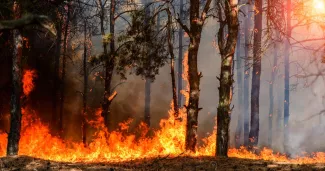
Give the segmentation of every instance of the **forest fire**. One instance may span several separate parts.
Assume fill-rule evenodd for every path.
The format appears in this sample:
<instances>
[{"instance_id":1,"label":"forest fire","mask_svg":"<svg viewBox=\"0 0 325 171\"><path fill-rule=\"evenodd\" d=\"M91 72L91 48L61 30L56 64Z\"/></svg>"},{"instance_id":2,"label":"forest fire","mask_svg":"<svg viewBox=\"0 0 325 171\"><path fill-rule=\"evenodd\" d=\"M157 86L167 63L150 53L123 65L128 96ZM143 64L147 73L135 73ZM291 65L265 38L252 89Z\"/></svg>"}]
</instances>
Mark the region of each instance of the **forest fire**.
<instances>
[{"instance_id":1,"label":"forest fire","mask_svg":"<svg viewBox=\"0 0 325 171\"><path fill-rule=\"evenodd\" d=\"M141 133L139 138L135 135L124 135L125 131L127 131L129 122L121 123L119 131L107 132L104 125L100 109L96 113L96 119L88 122L88 124L97 129L92 139L92 142L85 147L83 143L81 143L64 140L50 134L48 126L44 125L33 110L27 107L21 110L23 115L22 122L22 130L21 134L19 155L24 155L56 161L75 162L116 162L129 160L149 158L161 156L213 156L215 151L215 132L208 137L203 139L203 145L197 148L197 153L185 152L185 121L174 123L174 117L172 109L169 112L169 118L160 120L160 128L154 132L152 137L145 137L149 129L142 123L138 128ZM231 157L268 160L281 162L300 163L325 163L325 153L316 153L311 157L301 157L293 159L289 159L284 155L278 154L274 154L272 150L264 148L259 155L249 152L244 146L239 149L230 149L227 154ZM34 89L33 80L36 76L35 71L29 70L25 72L23 79L24 91L27 95ZM5 156L6 152L7 138L7 133L0 133L0 156ZM180 110L180 117L185 118L185 110Z\"/></svg>"}]
</instances>

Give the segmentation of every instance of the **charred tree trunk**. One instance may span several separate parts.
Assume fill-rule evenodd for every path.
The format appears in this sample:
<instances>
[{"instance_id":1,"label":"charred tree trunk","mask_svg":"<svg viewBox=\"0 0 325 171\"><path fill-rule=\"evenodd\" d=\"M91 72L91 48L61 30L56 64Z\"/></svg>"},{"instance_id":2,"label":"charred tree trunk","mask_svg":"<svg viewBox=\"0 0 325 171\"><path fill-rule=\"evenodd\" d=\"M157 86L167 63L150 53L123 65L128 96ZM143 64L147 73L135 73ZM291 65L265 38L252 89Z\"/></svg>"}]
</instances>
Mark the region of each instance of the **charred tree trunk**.
<instances>
[{"instance_id":1,"label":"charred tree trunk","mask_svg":"<svg viewBox=\"0 0 325 171\"><path fill-rule=\"evenodd\" d=\"M241 39L240 28L239 31L237 40L236 55L237 73L237 83L238 89L237 87L238 93L238 118L236 131L235 136L235 144L236 148L239 148L242 144L242 136L241 136L243 128L243 90L242 81L243 75L242 60L240 56L241 52Z\"/></svg>"},{"instance_id":2,"label":"charred tree trunk","mask_svg":"<svg viewBox=\"0 0 325 171\"><path fill-rule=\"evenodd\" d=\"M249 55L251 47L250 40L250 35L251 31L250 30L251 26L252 12L252 5L250 4L248 4L246 8L247 17L245 20L245 45L245 65L244 70L245 68L244 83L244 108L244 146L248 146L249 141L248 136L249 138L249 125L250 121L249 116L249 86L250 76Z\"/></svg>"},{"instance_id":3,"label":"charred tree trunk","mask_svg":"<svg viewBox=\"0 0 325 171\"><path fill-rule=\"evenodd\" d=\"M284 83L285 87L284 88L284 150L287 154L288 153L288 149L289 143L288 145L289 133L289 107L290 101L289 97L290 93L289 86L290 85L289 78L290 80L289 75L290 68L289 59L290 55L289 53L290 47L291 27L291 0L287 0L287 33L286 33L288 38L285 40L284 59L284 72L285 70Z\"/></svg>"},{"instance_id":4,"label":"charred tree trunk","mask_svg":"<svg viewBox=\"0 0 325 171\"><path fill-rule=\"evenodd\" d=\"M175 68L174 66L175 62L175 58L173 50L172 37L172 20L170 11L167 10L168 16L167 36L168 46L169 53L171 58L170 60L171 66L170 65L171 73L172 85L173 101L174 115L175 119L177 119L179 115L179 112L177 98L176 88L175 73Z\"/></svg>"},{"instance_id":5,"label":"charred tree trunk","mask_svg":"<svg viewBox=\"0 0 325 171\"><path fill-rule=\"evenodd\" d=\"M220 81L219 94L219 99L217 121L217 135L216 156L223 156L227 157L229 136L229 129L230 117L231 111L230 106L232 98L232 92L233 76L232 69L233 61L237 40L239 24L238 21L238 12L237 5L238 5L236 0L225 0L224 3L225 7L224 12L225 19L221 16L223 16L220 5L219 6L219 13L220 25L218 33L218 44L220 52L221 58L221 66L220 77L217 79ZM225 31L225 27L229 28L228 29L228 36L226 36Z\"/></svg>"},{"instance_id":6,"label":"charred tree trunk","mask_svg":"<svg viewBox=\"0 0 325 171\"><path fill-rule=\"evenodd\" d=\"M68 34L70 19L70 4L68 4L67 12L67 16L66 20L64 34L63 50L62 69L61 83L60 100L60 108L58 130L59 130L59 134L62 138L63 134L63 115L64 111L65 95L65 88L66 70L67 52L67 48Z\"/></svg>"},{"instance_id":7,"label":"charred tree trunk","mask_svg":"<svg viewBox=\"0 0 325 171\"><path fill-rule=\"evenodd\" d=\"M178 57L178 65L177 63L178 71L178 88L177 92L178 96L178 106L180 109L183 105L183 94L182 96L181 91L183 88L183 77L182 79L183 73L183 39L184 31L183 33L183 28L179 27L178 36L179 47L178 48L179 52ZM184 15L183 6L183 0L180 0L179 5L180 5L180 9L179 13L180 21L183 22Z\"/></svg>"},{"instance_id":8,"label":"charred tree trunk","mask_svg":"<svg viewBox=\"0 0 325 171\"><path fill-rule=\"evenodd\" d=\"M22 82L21 84L22 76L21 66L22 54L23 42L22 38L21 31L17 29L16 29L14 30L13 31L13 40L14 44L12 62L12 91L10 105L10 131L8 137L7 152L7 156L9 156L18 155L21 126L21 119L22 115L21 110L21 104L20 100L22 88ZM21 16L21 9L20 5L16 2L14 2L14 8L13 6L14 15L15 19L19 19Z\"/></svg>"},{"instance_id":9,"label":"charred tree trunk","mask_svg":"<svg viewBox=\"0 0 325 171\"><path fill-rule=\"evenodd\" d=\"M88 144L87 143L87 133L86 135L87 128L87 124L86 120L87 114L87 106L88 88L88 78L87 61L87 20L85 20L84 23L84 46L83 63L84 83L83 98L83 105L82 122L82 140L84 145Z\"/></svg>"},{"instance_id":10,"label":"charred tree trunk","mask_svg":"<svg viewBox=\"0 0 325 171\"><path fill-rule=\"evenodd\" d=\"M197 62L197 58L201 37L202 28L206 18L206 14L210 8L211 0L207 0L207 1L200 17L200 0L190 0L190 29L183 25L182 27L186 29L186 31L190 38L189 48L188 49L188 75L189 95L189 99L188 103L186 107L187 111L186 137L185 142L185 148L190 151L195 152L196 148L197 138L198 117L199 107L199 101L200 91L199 87L200 83L200 79L203 74L198 72ZM183 22L178 21L181 23Z\"/></svg>"},{"instance_id":11,"label":"charred tree trunk","mask_svg":"<svg viewBox=\"0 0 325 171\"><path fill-rule=\"evenodd\" d=\"M269 126L268 133L268 144L270 148L272 148L272 144L273 128L274 107L274 91L275 77L277 73L278 57L278 46L277 48L278 42L277 44L278 38L278 33L276 30L276 41L274 44L274 51L273 64L271 76L271 80L269 86L269 115L268 122Z\"/></svg>"},{"instance_id":12,"label":"charred tree trunk","mask_svg":"<svg viewBox=\"0 0 325 171\"><path fill-rule=\"evenodd\" d=\"M151 80L150 78L146 78L145 81L145 107L144 118L144 122L148 125L146 126L150 127L150 109L151 97L150 93L151 95Z\"/></svg>"},{"instance_id":13,"label":"charred tree trunk","mask_svg":"<svg viewBox=\"0 0 325 171\"><path fill-rule=\"evenodd\" d=\"M111 54L107 55L107 42L104 42L103 44L105 59L105 88L104 97L102 105L102 116L103 116L106 128L109 129L110 125L110 117L111 113L110 108L111 103L114 98L111 98L112 92L111 85L114 68L115 60L115 6L116 8L115 0L111 0L110 9L110 53ZM103 27L104 17L104 6L101 2L101 31L103 36L105 35L104 26Z\"/></svg>"},{"instance_id":14,"label":"charred tree trunk","mask_svg":"<svg viewBox=\"0 0 325 171\"><path fill-rule=\"evenodd\" d=\"M150 113L151 95L151 87L152 81L150 77L146 77L145 80L145 103L144 118L144 122L148 125L146 126L150 127ZM144 1L145 9L145 19L144 23L145 25L149 25L149 19L150 11L147 0Z\"/></svg>"},{"instance_id":15,"label":"charred tree trunk","mask_svg":"<svg viewBox=\"0 0 325 171\"><path fill-rule=\"evenodd\" d=\"M249 148L252 149L253 147L258 145L259 131L259 103L260 87L261 65L261 58L262 52L261 48L262 36L262 10L263 1L261 0L255 0L255 10L257 11L255 15L254 30L253 63L252 79L251 100L251 127L249 135Z\"/></svg>"},{"instance_id":16,"label":"charred tree trunk","mask_svg":"<svg viewBox=\"0 0 325 171\"><path fill-rule=\"evenodd\" d=\"M54 63L54 73L53 78L54 76L53 86L52 105L52 120L55 125L58 125L57 112L58 93L59 87L60 86L59 81L60 80L59 77L60 73L59 71L61 52L61 48L62 30L62 22L61 24L62 19L61 17L61 19L57 25L56 29L57 29L56 48L56 53Z\"/></svg>"}]
</instances>

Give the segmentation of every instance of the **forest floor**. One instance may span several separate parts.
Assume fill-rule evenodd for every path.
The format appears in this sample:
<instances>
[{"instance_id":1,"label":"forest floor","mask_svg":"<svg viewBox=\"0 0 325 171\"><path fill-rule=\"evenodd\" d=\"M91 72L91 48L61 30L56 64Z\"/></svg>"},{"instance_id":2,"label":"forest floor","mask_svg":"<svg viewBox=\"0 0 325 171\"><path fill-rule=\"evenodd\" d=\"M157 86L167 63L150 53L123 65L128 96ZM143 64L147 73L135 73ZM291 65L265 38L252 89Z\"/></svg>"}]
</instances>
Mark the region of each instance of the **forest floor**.
<instances>
[{"instance_id":1,"label":"forest floor","mask_svg":"<svg viewBox=\"0 0 325 171\"><path fill-rule=\"evenodd\" d=\"M220 171L232 171L239 170L237 171L254 170L299 170L303 171L314 170L325 170L325 164L304 165L284 163L276 163L271 161L253 160L234 158L225 158L203 157L191 157L159 158L136 160L126 162L114 163L68 163L45 160L24 156L20 156L18 157L6 157L0 158L0 171L27 170L41 171L50 170L73 171L93 170L95 171L104 170L109 171L140 170L147 171L151 170L178 171L184 170L185 171L204 170L211 171L215 170Z\"/></svg>"}]
</instances>

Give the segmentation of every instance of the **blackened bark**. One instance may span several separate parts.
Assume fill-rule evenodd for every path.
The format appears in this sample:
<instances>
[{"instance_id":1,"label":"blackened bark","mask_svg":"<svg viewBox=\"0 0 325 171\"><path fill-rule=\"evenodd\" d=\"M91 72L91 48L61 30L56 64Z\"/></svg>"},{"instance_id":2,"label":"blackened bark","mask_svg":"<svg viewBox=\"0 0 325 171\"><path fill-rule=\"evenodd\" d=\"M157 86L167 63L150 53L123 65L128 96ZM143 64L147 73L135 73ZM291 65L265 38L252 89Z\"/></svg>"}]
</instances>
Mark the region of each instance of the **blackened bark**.
<instances>
[{"instance_id":1,"label":"blackened bark","mask_svg":"<svg viewBox=\"0 0 325 171\"><path fill-rule=\"evenodd\" d=\"M227 157L229 137L229 131L230 117L231 111L230 106L232 98L232 91L233 77L232 68L234 55L237 42L239 24L238 21L238 17L237 0L225 0L224 3L225 7L224 12L225 18L227 19L223 20L221 8L219 5L219 18L221 19L218 34L218 45L220 50L221 60L221 68L220 77L217 79L220 81L219 94L219 99L217 121L217 133L216 156L223 156ZM228 36L225 36L225 27L229 28L228 29Z\"/></svg>"},{"instance_id":2,"label":"blackened bark","mask_svg":"<svg viewBox=\"0 0 325 171\"><path fill-rule=\"evenodd\" d=\"M249 143L249 126L250 122L249 115L249 90L250 72L250 68L249 61L250 63L249 55L251 47L250 41L251 27L252 13L253 13L251 4L248 4L246 8L247 17L245 20L245 45L245 66L244 85L244 131L244 146L246 146L247 147Z\"/></svg>"},{"instance_id":3,"label":"blackened bark","mask_svg":"<svg viewBox=\"0 0 325 171\"><path fill-rule=\"evenodd\" d=\"M87 128L87 124L86 120L87 114L87 106L88 88L88 78L87 61L87 20L85 20L84 23L84 47L83 64L84 82L83 99L83 104L82 121L82 140L84 145L86 145L87 141L87 133L86 135Z\"/></svg>"},{"instance_id":4,"label":"blackened bark","mask_svg":"<svg viewBox=\"0 0 325 171\"><path fill-rule=\"evenodd\" d=\"M66 70L67 52L67 48L68 34L70 19L70 4L68 4L67 11L67 16L65 24L63 48L63 52L62 67L61 83L60 100L60 105L59 122L58 126L59 134L62 138L63 134L63 115L64 111L65 95L65 88Z\"/></svg>"},{"instance_id":5,"label":"blackened bark","mask_svg":"<svg viewBox=\"0 0 325 171\"><path fill-rule=\"evenodd\" d=\"M189 99L187 107L186 105L187 113L186 135L185 144L185 148L190 151L195 152L196 148L197 138L198 116L199 108L199 101L200 89L199 89L201 73L198 73L197 62L197 57L201 38L201 34L203 25L202 16L200 17L199 11L200 11L200 0L190 0L190 33L188 33L190 38L190 42L188 50L188 73L189 95ZM206 2L206 7L209 7L211 1Z\"/></svg>"},{"instance_id":6,"label":"blackened bark","mask_svg":"<svg viewBox=\"0 0 325 171\"><path fill-rule=\"evenodd\" d=\"M255 10L256 10L254 26L254 35L253 56L253 64L252 79L251 100L251 127L249 135L249 148L251 149L258 144L259 132L259 104L260 86L261 64L261 58L262 50L261 52L262 30L262 6L263 1L261 0L255 0Z\"/></svg>"},{"instance_id":7,"label":"blackened bark","mask_svg":"<svg viewBox=\"0 0 325 171\"><path fill-rule=\"evenodd\" d=\"M107 49L108 42L105 42L104 40L103 44L105 60L105 88L104 97L102 105L102 116L103 116L106 128L109 129L110 125L110 107L111 103L114 98L110 98L111 94L112 96L111 84L113 73L115 61L115 18L114 20L115 14L115 9L116 7L115 0L111 0L110 9L110 38L111 36L110 45L110 53L108 56ZM105 36L104 25L104 6L100 0L101 12L100 18L101 22L101 32L102 36Z\"/></svg>"},{"instance_id":8,"label":"blackened bark","mask_svg":"<svg viewBox=\"0 0 325 171\"><path fill-rule=\"evenodd\" d=\"M290 66L289 62L290 54L289 52L290 48L290 40L292 28L291 27L291 0L287 0L287 32L288 40L287 38L285 42L284 57L284 71L285 69L284 83L285 87L284 88L284 150L287 154L289 145L288 143L289 137L289 107L290 101L289 97L290 93L289 87L290 83L289 76Z\"/></svg>"},{"instance_id":9,"label":"blackened bark","mask_svg":"<svg viewBox=\"0 0 325 171\"><path fill-rule=\"evenodd\" d=\"M145 104L144 119L144 123L146 123L149 128L150 126L150 112L151 96L151 80L150 78L146 78L145 81Z\"/></svg>"},{"instance_id":10,"label":"blackened bark","mask_svg":"<svg viewBox=\"0 0 325 171\"><path fill-rule=\"evenodd\" d=\"M170 61L171 62L170 67L171 71L172 85L173 101L174 115L175 119L177 119L179 115L179 112L177 98L176 88L175 73L175 66L174 68L175 60L175 56L173 50L172 37L171 39L172 33L172 20L170 11L167 10L168 16L167 36L168 46L169 53L171 58Z\"/></svg>"},{"instance_id":11,"label":"blackened bark","mask_svg":"<svg viewBox=\"0 0 325 171\"><path fill-rule=\"evenodd\" d=\"M179 50L178 59L178 65L177 63L178 71L178 84L177 88L178 88L177 92L178 96L178 106L180 109L183 105L183 94L182 96L181 91L183 88L183 53L183 37L184 31L183 33L183 28L179 27L178 36L179 45L178 50ZM180 21L183 22L184 15L183 8L183 0L180 0L179 4L180 6L180 11L179 13Z\"/></svg>"},{"instance_id":12,"label":"blackened bark","mask_svg":"<svg viewBox=\"0 0 325 171\"><path fill-rule=\"evenodd\" d=\"M52 122L56 125L58 125L57 112L58 93L59 87L59 75L60 75L59 71L61 52L61 48L62 30L62 26L61 21L63 20L60 20L56 27L57 31L56 46L56 53L54 61L54 67L53 82L52 107Z\"/></svg>"},{"instance_id":13,"label":"blackened bark","mask_svg":"<svg viewBox=\"0 0 325 171\"><path fill-rule=\"evenodd\" d=\"M237 79L238 105L238 115L237 126L235 136L235 144L236 148L239 148L242 144L242 139L243 121L243 113L244 115L243 108L243 87L242 83L243 73L242 60L240 54L241 56L241 39L240 28L239 31L237 40L236 55L237 74Z\"/></svg>"},{"instance_id":14,"label":"blackened bark","mask_svg":"<svg viewBox=\"0 0 325 171\"><path fill-rule=\"evenodd\" d=\"M14 44L12 62L12 91L10 105L10 129L8 137L7 152L7 156L9 156L18 155L21 126L21 116L22 118L21 109L21 104L20 100L22 88L22 82L21 84L22 77L21 64L22 54L23 42L22 38L21 31L17 29L16 29L14 30L13 31L13 40ZM21 17L21 12L20 5L16 2L14 2L14 15L15 19L17 19Z\"/></svg>"}]
</instances>

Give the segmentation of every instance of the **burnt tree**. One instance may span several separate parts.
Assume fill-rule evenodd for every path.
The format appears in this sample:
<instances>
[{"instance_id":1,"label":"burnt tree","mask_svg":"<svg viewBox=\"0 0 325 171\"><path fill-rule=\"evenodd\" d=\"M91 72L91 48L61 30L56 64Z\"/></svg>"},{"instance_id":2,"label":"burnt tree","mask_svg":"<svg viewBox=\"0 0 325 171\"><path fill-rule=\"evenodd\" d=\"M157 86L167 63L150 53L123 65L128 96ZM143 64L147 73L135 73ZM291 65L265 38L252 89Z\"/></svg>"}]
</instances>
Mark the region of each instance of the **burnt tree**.
<instances>
[{"instance_id":1,"label":"burnt tree","mask_svg":"<svg viewBox=\"0 0 325 171\"><path fill-rule=\"evenodd\" d=\"M13 40L14 44L12 60L12 91L10 103L10 131L8 137L7 152L7 156L18 155L21 126L21 119L22 115L21 110L21 104L20 100L22 89L22 82L21 84L22 76L21 66L22 54L23 42L22 38L21 31L20 29L14 29L12 32L13 36ZM14 4L13 8L14 18L17 19L21 18L21 7L19 3L15 1Z\"/></svg>"},{"instance_id":2,"label":"burnt tree","mask_svg":"<svg viewBox=\"0 0 325 171\"><path fill-rule=\"evenodd\" d=\"M262 51L261 47L262 37L262 11L263 1L261 0L256 0L255 3L255 12L254 33L253 55L253 63L252 78L251 99L251 127L249 135L249 148L251 149L258 144L259 132L259 103L260 87L261 65L261 59Z\"/></svg>"},{"instance_id":3,"label":"burnt tree","mask_svg":"<svg viewBox=\"0 0 325 171\"><path fill-rule=\"evenodd\" d=\"M220 75L221 76L217 77L220 83L219 90L219 100L217 118L217 131L216 156L223 156L227 157L229 136L229 127L231 110L230 106L232 98L233 72L232 74L233 61L235 50L237 42L238 32L239 27L238 18L238 5L236 0L226 0L223 2L218 0L218 17L220 25L218 32L218 45L221 57L221 68ZM225 32L227 27L227 33Z\"/></svg>"},{"instance_id":4,"label":"burnt tree","mask_svg":"<svg viewBox=\"0 0 325 171\"><path fill-rule=\"evenodd\" d=\"M197 61L199 47L201 39L201 35L204 24L207 18L207 14L210 8L211 0L207 0L200 15L200 0L190 0L190 9L189 13L190 17L189 28L183 24L179 17L177 20L178 22L185 31L189 36L190 41L188 49L188 73L189 95L189 101L186 107L187 111L186 137L185 142L185 146L186 150L193 151L193 153L196 149L197 139L198 115L200 109L199 106L199 99L200 91L199 87L200 83L200 78L202 77L202 73L198 72Z\"/></svg>"}]
</instances>

